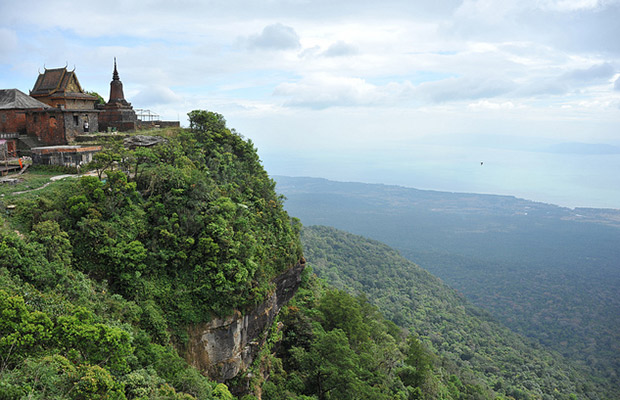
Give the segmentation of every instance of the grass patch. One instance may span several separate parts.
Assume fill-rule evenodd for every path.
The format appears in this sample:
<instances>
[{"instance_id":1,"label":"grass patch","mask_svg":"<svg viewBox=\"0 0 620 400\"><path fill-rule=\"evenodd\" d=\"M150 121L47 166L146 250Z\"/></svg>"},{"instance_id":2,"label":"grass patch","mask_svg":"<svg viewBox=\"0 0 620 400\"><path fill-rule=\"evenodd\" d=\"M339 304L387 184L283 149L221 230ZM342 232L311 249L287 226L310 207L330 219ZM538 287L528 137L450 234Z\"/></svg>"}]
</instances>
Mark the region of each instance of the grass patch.
<instances>
[{"instance_id":1,"label":"grass patch","mask_svg":"<svg viewBox=\"0 0 620 400\"><path fill-rule=\"evenodd\" d=\"M33 169L21 175L12 174L2 177L6 180L0 183L0 197L4 197L11 196L4 200L5 202L10 201L9 199L13 197L22 195L22 192L26 192L43 188L47 184L53 183L51 180L52 177L65 174L67 172L60 172L56 170L37 169Z\"/></svg>"}]
</instances>

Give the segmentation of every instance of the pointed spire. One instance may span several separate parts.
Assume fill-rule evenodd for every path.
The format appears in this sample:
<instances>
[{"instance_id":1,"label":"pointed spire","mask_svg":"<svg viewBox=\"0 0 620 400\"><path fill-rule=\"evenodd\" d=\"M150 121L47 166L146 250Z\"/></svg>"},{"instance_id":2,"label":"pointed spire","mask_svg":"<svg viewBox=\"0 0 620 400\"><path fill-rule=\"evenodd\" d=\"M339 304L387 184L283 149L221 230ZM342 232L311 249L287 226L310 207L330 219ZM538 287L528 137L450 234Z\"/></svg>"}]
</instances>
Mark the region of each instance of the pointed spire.
<instances>
[{"instance_id":1,"label":"pointed spire","mask_svg":"<svg viewBox=\"0 0 620 400\"><path fill-rule=\"evenodd\" d=\"M110 98L108 103L119 103L123 104L127 103L124 98L123 88L123 84L120 80L119 75L117 69L117 65L116 58L114 58L114 67L113 78L110 84Z\"/></svg>"},{"instance_id":2,"label":"pointed spire","mask_svg":"<svg viewBox=\"0 0 620 400\"><path fill-rule=\"evenodd\" d=\"M119 75L117 70L117 66L116 57L114 57L114 67L113 76L113 80L120 80Z\"/></svg>"}]
</instances>

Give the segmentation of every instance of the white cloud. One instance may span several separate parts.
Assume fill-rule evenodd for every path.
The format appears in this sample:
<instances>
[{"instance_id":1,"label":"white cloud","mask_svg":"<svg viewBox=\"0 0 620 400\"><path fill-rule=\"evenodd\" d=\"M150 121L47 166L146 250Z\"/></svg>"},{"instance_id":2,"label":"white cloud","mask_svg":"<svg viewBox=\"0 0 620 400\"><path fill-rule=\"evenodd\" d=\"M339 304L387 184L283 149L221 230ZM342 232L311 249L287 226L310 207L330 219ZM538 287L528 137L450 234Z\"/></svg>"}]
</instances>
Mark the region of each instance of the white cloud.
<instances>
[{"instance_id":1,"label":"white cloud","mask_svg":"<svg viewBox=\"0 0 620 400\"><path fill-rule=\"evenodd\" d=\"M603 6L609 3L613 3L613 1L589 0L547 0L541 2L541 7L547 9L564 12L568 12L584 10L590 10L598 8Z\"/></svg>"},{"instance_id":2,"label":"white cloud","mask_svg":"<svg viewBox=\"0 0 620 400\"><path fill-rule=\"evenodd\" d=\"M512 101L498 101L480 100L473 103L468 104L468 108L472 110L480 111L489 110L511 110L517 107Z\"/></svg>"},{"instance_id":3,"label":"white cloud","mask_svg":"<svg viewBox=\"0 0 620 400\"><path fill-rule=\"evenodd\" d=\"M343 41L339 41L329 46L329 47L323 54L324 56L329 57L336 57L354 55L358 53L357 47L351 44L347 43Z\"/></svg>"},{"instance_id":4,"label":"white cloud","mask_svg":"<svg viewBox=\"0 0 620 400\"><path fill-rule=\"evenodd\" d=\"M152 85L146 87L141 90L134 96L130 99L134 106L140 108L158 106L163 106L178 103L183 101L183 98L167 87L162 85Z\"/></svg>"},{"instance_id":5,"label":"white cloud","mask_svg":"<svg viewBox=\"0 0 620 400\"><path fill-rule=\"evenodd\" d=\"M278 86L274 91L274 95L287 98L285 104L291 106L321 109L334 106L355 106L372 104L379 101L377 87L368 83L362 79L358 78L339 77L326 75L318 75L309 77L297 82L288 83L284 83Z\"/></svg>"},{"instance_id":6,"label":"white cloud","mask_svg":"<svg viewBox=\"0 0 620 400\"><path fill-rule=\"evenodd\" d=\"M603 63L597 64L585 69L576 69L566 74L565 77L571 80L581 82L587 82L601 80L607 80L615 74L615 69L612 64L607 62Z\"/></svg>"},{"instance_id":7,"label":"white cloud","mask_svg":"<svg viewBox=\"0 0 620 400\"><path fill-rule=\"evenodd\" d=\"M9 58L18 45L18 39L17 35L15 31L3 28L0 27L0 63L6 63L10 62Z\"/></svg>"},{"instance_id":8,"label":"white cloud","mask_svg":"<svg viewBox=\"0 0 620 400\"><path fill-rule=\"evenodd\" d=\"M260 34L252 35L242 40L248 48L253 49L282 50L286 50L297 49L301 47L299 36L292 27L277 23L265 27Z\"/></svg>"},{"instance_id":9,"label":"white cloud","mask_svg":"<svg viewBox=\"0 0 620 400\"><path fill-rule=\"evenodd\" d=\"M515 83L507 79L479 76L474 77L468 77L450 78L439 81L423 83L416 88L416 93L422 97L434 102L443 102L496 97L507 93L513 90L517 87Z\"/></svg>"}]
</instances>

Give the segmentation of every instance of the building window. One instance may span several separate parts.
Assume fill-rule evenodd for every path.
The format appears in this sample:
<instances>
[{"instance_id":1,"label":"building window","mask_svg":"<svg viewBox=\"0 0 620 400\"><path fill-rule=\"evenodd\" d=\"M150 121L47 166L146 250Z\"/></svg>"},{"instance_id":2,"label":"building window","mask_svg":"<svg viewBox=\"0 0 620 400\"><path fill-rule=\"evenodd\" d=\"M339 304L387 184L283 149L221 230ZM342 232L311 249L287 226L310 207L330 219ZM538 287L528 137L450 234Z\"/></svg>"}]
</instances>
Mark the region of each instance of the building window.
<instances>
[{"instance_id":1,"label":"building window","mask_svg":"<svg viewBox=\"0 0 620 400\"><path fill-rule=\"evenodd\" d=\"M77 126L78 126L79 122L79 119L77 115L74 115L73 117L74 121L74 125Z\"/></svg>"}]
</instances>

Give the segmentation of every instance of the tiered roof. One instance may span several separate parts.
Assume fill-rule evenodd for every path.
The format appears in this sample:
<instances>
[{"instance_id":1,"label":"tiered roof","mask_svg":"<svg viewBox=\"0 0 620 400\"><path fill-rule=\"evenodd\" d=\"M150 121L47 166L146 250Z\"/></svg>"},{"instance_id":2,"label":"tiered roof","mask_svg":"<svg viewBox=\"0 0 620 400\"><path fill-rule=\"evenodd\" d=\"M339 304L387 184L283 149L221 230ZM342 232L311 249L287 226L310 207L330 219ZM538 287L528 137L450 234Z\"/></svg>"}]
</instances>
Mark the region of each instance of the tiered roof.
<instances>
[{"instance_id":1,"label":"tiered roof","mask_svg":"<svg viewBox=\"0 0 620 400\"><path fill-rule=\"evenodd\" d=\"M91 99L94 97L85 93L80 84L74 71L68 71L66 67L61 68L51 69L45 69L44 73L40 73L33 89L31 90L30 95L34 97L65 97Z\"/></svg>"}]
</instances>

